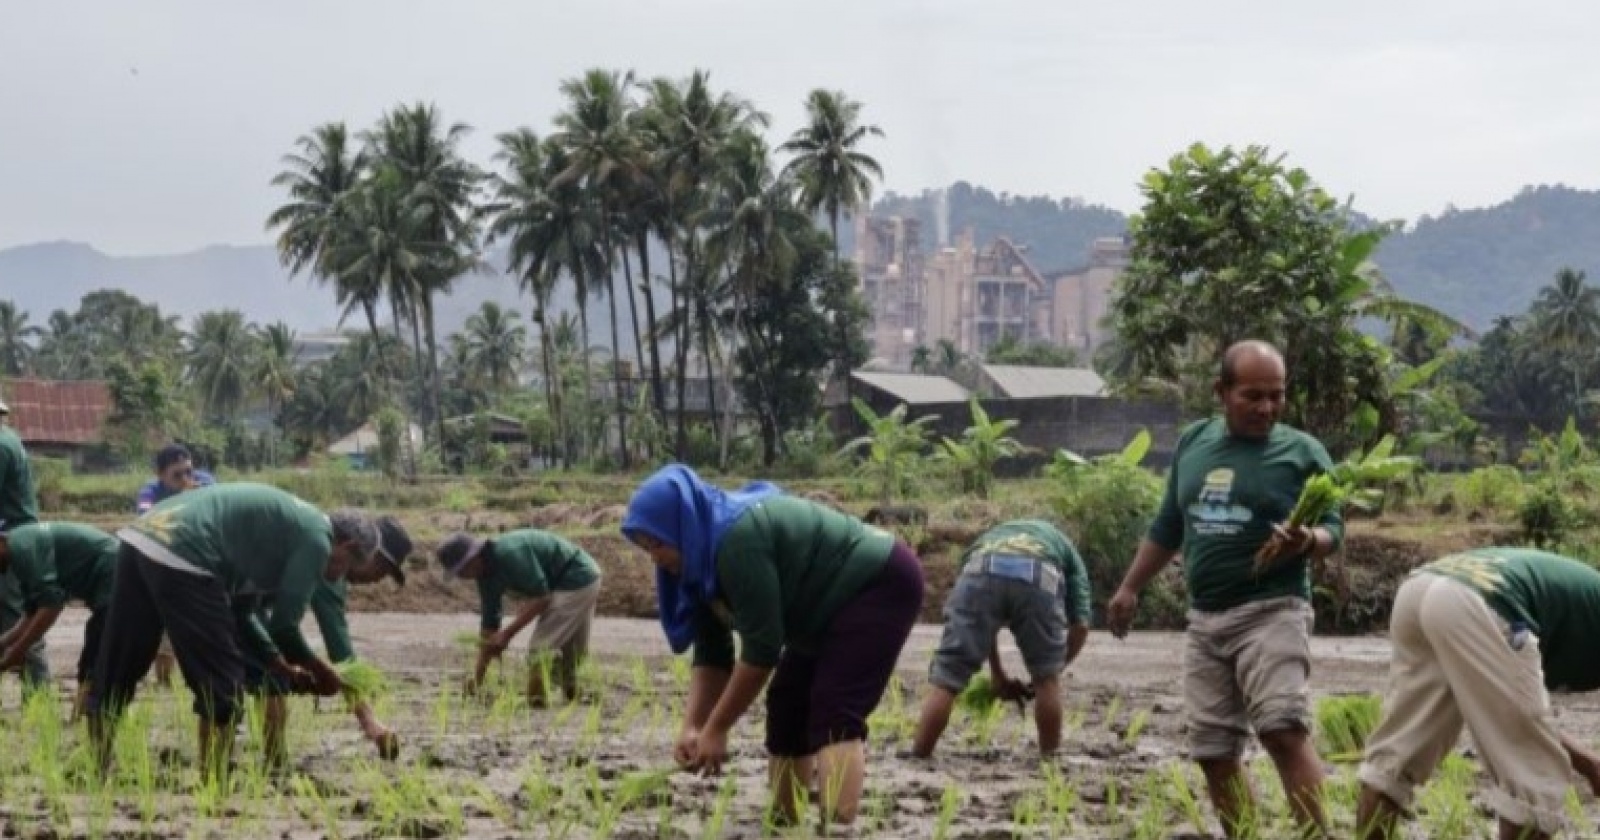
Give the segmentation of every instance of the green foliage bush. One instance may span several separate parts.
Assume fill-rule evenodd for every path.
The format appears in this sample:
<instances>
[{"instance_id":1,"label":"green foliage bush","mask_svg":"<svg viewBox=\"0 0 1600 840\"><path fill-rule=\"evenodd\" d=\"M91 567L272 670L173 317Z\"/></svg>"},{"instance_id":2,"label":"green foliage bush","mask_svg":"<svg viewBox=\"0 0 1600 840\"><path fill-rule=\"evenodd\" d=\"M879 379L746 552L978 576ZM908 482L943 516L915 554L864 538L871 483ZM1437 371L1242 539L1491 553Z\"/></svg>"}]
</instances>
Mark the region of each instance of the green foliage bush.
<instances>
[{"instance_id":1,"label":"green foliage bush","mask_svg":"<svg viewBox=\"0 0 1600 840\"><path fill-rule=\"evenodd\" d=\"M1485 513L1498 512L1510 512L1518 510L1527 491L1521 472L1510 465L1494 465L1476 469L1459 477L1455 483L1453 495L1461 508Z\"/></svg>"},{"instance_id":2,"label":"green foliage bush","mask_svg":"<svg viewBox=\"0 0 1600 840\"><path fill-rule=\"evenodd\" d=\"M38 502L45 510L53 510L60 507L69 477L72 471L70 462L64 459L39 456L30 456L30 463ZM127 506L131 506L131 501L127 501Z\"/></svg>"},{"instance_id":3,"label":"green foliage bush","mask_svg":"<svg viewBox=\"0 0 1600 840\"><path fill-rule=\"evenodd\" d=\"M1553 482L1547 480L1539 483L1527 494L1518 507L1518 518L1522 531L1522 538L1529 544L1540 547L1551 547L1565 541L1571 531L1582 526L1582 514L1569 499L1567 494Z\"/></svg>"},{"instance_id":4,"label":"green foliage bush","mask_svg":"<svg viewBox=\"0 0 1600 840\"><path fill-rule=\"evenodd\" d=\"M1065 471L1059 476L1062 490L1055 503L1055 511L1065 526L1066 532L1085 559L1091 583L1094 602L1099 609L1119 585L1161 500L1162 480L1142 467L1113 458L1078 469ZM1152 581L1143 594L1139 621L1146 626L1171 627L1181 625L1185 603L1180 579L1175 575L1162 574Z\"/></svg>"}]
</instances>

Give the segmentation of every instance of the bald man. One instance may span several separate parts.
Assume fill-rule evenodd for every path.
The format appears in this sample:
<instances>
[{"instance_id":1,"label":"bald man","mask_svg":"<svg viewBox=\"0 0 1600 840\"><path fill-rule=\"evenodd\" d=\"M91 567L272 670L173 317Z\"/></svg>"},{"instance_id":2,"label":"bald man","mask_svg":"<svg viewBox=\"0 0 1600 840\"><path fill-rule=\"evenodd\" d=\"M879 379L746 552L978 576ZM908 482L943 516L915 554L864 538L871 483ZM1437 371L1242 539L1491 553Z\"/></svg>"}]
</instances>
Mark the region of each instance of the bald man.
<instances>
[{"instance_id":1,"label":"bald man","mask_svg":"<svg viewBox=\"0 0 1600 840\"><path fill-rule=\"evenodd\" d=\"M1202 768L1213 803L1229 838L1246 832L1253 801L1242 759L1252 731L1274 762L1297 822L1307 833L1327 832L1320 794L1322 768L1310 738L1312 715L1309 699L1311 598L1309 564L1337 550L1343 535L1342 519L1334 512L1312 527L1286 528L1285 523L1307 479L1333 468L1323 444L1307 434L1279 422L1286 396L1286 368L1280 351L1265 342L1245 341L1225 352L1214 388L1222 414L1187 427L1179 439L1159 510L1107 612L1111 631L1120 637L1128 631L1142 588L1181 551L1190 602L1185 655L1184 692L1190 754ZM1258 550L1271 563L1256 571Z\"/></svg>"}]
</instances>

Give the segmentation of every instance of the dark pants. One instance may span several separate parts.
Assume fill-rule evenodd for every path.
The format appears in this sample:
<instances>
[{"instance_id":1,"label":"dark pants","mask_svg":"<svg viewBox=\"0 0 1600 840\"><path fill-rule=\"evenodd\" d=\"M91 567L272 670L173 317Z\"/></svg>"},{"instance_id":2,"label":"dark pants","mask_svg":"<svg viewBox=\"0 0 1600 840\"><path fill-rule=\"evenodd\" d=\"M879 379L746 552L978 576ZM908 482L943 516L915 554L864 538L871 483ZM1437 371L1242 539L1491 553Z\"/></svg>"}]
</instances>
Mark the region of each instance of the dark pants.
<instances>
[{"instance_id":1,"label":"dark pants","mask_svg":"<svg viewBox=\"0 0 1600 840\"><path fill-rule=\"evenodd\" d=\"M82 650L77 665L76 679L81 684L91 679L97 661L98 651L104 637L104 628L109 608L104 606L92 610L84 631Z\"/></svg>"},{"instance_id":2,"label":"dark pants","mask_svg":"<svg viewBox=\"0 0 1600 840\"><path fill-rule=\"evenodd\" d=\"M767 749L772 756L795 757L812 755L829 745L868 738L867 720L884 693L923 603L924 583L920 561L910 547L897 542L880 574L835 615L814 655L784 651L767 694Z\"/></svg>"},{"instance_id":3,"label":"dark pants","mask_svg":"<svg viewBox=\"0 0 1600 840\"><path fill-rule=\"evenodd\" d=\"M239 719L245 664L236 638L235 617L227 590L219 579L181 571L152 561L131 546L124 544L119 555L113 594L92 681L89 709L92 715L116 717L134 697L138 685L152 665L164 631L169 638L184 681L195 694L194 713L215 723L230 724Z\"/></svg>"},{"instance_id":4,"label":"dark pants","mask_svg":"<svg viewBox=\"0 0 1600 840\"><path fill-rule=\"evenodd\" d=\"M20 586L15 575L9 571L0 576L0 633L7 632L25 616ZM43 686L49 682L50 676L48 664L45 655L45 642L41 639L29 647L21 674L24 685L30 688Z\"/></svg>"}]
</instances>

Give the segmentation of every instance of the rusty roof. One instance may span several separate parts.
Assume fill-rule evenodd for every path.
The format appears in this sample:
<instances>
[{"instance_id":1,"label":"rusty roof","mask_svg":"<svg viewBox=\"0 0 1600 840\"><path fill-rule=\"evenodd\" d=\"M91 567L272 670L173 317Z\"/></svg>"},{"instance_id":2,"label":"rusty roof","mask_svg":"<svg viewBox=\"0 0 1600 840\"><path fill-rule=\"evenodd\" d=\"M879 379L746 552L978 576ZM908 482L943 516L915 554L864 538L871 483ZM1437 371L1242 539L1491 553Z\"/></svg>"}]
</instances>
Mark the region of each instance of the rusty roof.
<instances>
[{"instance_id":1,"label":"rusty roof","mask_svg":"<svg viewBox=\"0 0 1600 840\"><path fill-rule=\"evenodd\" d=\"M96 443L102 440L102 427L111 410L111 399L107 384L101 381L65 381L20 378L7 380L0 387L4 401L10 408L9 421L25 444L34 443L80 445Z\"/></svg>"}]
</instances>

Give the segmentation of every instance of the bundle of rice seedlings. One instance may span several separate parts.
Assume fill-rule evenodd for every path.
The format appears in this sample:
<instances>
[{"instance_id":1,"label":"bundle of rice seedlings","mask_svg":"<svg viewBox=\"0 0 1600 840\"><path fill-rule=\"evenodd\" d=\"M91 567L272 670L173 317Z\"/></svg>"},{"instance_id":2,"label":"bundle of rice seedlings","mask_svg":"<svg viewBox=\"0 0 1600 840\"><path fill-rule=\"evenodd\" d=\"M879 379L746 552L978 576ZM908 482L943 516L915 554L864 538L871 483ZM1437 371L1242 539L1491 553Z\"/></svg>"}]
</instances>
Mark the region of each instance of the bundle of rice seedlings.
<instances>
[{"instance_id":1,"label":"bundle of rice seedlings","mask_svg":"<svg viewBox=\"0 0 1600 840\"><path fill-rule=\"evenodd\" d=\"M973 678L959 696L957 701L959 706L971 713L978 714L986 712L999 702L999 697L988 673L980 673Z\"/></svg>"},{"instance_id":2,"label":"bundle of rice seedlings","mask_svg":"<svg viewBox=\"0 0 1600 840\"><path fill-rule=\"evenodd\" d=\"M1319 474L1307 480L1285 526L1291 528L1313 525L1340 508L1350 489L1329 474ZM1264 543L1255 555L1255 570L1258 574L1267 568L1275 558L1269 555L1269 549L1277 544L1279 538L1275 535Z\"/></svg>"},{"instance_id":3,"label":"bundle of rice seedlings","mask_svg":"<svg viewBox=\"0 0 1600 840\"><path fill-rule=\"evenodd\" d=\"M1325 697L1318 701L1315 712L1317 733L1321 752L1330 761L1341 763L1359 761L1367 739L1381 718L1381 697L1373 694L1353 694L1349 695Z\"/></svg>"},{"instance_id":4,"label":"bundle of rice seedlings","mask_svg":"<svg viewBox=\"0 0 1600 840\"><path fill-rule=\"evenodd\" d=\"M349 703L370 702L387 693L388 683L386 675L377 667L363 660L356 659L337 665L336 669L343 685L343 695Z\"/></svg>"}]
</instances>

